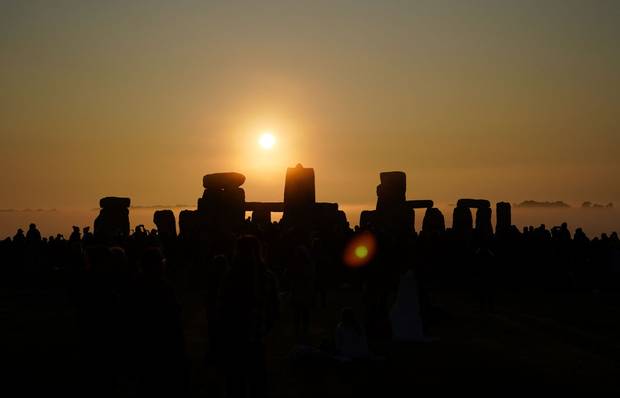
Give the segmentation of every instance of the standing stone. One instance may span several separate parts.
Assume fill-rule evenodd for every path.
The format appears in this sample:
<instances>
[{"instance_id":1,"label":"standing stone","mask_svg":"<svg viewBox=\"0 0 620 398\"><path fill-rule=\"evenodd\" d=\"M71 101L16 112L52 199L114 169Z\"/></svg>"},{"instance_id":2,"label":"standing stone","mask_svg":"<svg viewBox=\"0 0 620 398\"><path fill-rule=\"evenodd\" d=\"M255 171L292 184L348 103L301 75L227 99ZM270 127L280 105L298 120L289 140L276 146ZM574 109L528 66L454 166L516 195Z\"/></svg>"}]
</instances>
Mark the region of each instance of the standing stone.
<instances>
[{"instance_id":1,"label":"standing stone","mask_svg":"<svg viewBox=\"0 0 620 398\"><path fill-rule=\"evenodd\" d=\"M377 186L377 209L392 207L401 204L406 201L406 173L399 171L394 171L390 172L384 172L380 173L380 178L381 184Z\"/></svg>"},{"instance_id":2,"label":"standing stone","mask_svg":"<svg viewBox=\"0 0 620 398\"><path fill-rule=\"evenodd\" d=\"M304 168L301 164L297 164L295 168L288 168L286 174L284 196L285 212L287 207L305 207L313 205L316 201L315 194L315 176L313 168Z\"/></svg>"},{"instance_id":3,"label":"standing stone","mask_svg":"<svg viewBox=\"0 0 620 398\"><path fill-rule=\"evenodd\" d=\"M423 219L422 232L425 235L435 235L443 233L445 230L445 219L439 208L432 208L427 208Z\"/></svg>"},{"instance_id":4,"label":"standing stone","mask_svg":"<svg viewBox=\"0 0 620 398\"><path fill-rule=\"evenodd\" d=\"M493 234L492 221L491 222L492 215L492 211L490 207L479 207L476 212L475 227L478 237L485 239L491 238Z\"/></svg>"},{"instance_id":5,"label":"standing stone","mask_svg":"<svg viewBox=\"0 0 620 398\"><path fill-rule=\"evenodd\" d=\"M174 214L172 210L166 209L168 210L158 210L154 212L153 219L154 224L157 226L159 236L163 238L163 239L176 238L177 234L176 229L176 220Z\"/></svg>"},{"instance_id":6,"label":"standing stone","mask_svg":"<svg viewBox=\"0 0 620 398\"><path fill-rule=\"evenodd\" d=\"M511 204L507 202L498 202L496 205L496 215L497 219L496 224L496 231L505 231L511 228L512 223L511 218Z\"/></svg>"},{"instance_id":7,"label":"standing stone","mask_svg":"<svg viewBox=\"0 0 620 398\"><path fill-rule=\"evenodd\" d=\"M406 193L406 173L401 171L392 171L390 172L380 172L380 181L382 186L386 188L386 190L395 192L399 192Z\"/></svg>"},{"instance_id":8,"label":"standing stone","mask_svg":"<svg viewBox=\"0 0 620 398\"><path fill-rule=\"evenodd\" d=\"M182 210L179 214L179 236L186 240L194 240L198 239L200 231L200 223L199 212L196 210Z\"/></svg>"},{"instance_id":9,"label":"standing stone","mask_svg":"<svg viewBox=\"0 0 620 398\"><path fill-rule=\"evenodd\" d=\"M343 225L343 220L341 216L342 213L339 209L337 203L315 203L313 210L313 226L315 230L328 234L332 232L335 229L340 229L346 226L346 217Z\"/></svg>"},{"instance_id":10,"label":"standing stone","mask_svg":"<svg viewBox=\"0 0 620 398\"><path fill-rule=\"evenodd\" d=\"M415 213L412 207L407 204L406 197L406 175L403 171L380 172L380 183L376 189L377 199L376 210L373 217L372 223L388 232L397 234L404 233L409 233L415 231Z\"/></svg>"},{"instance_id":11,"label":"standing stone","mask_svg":"<svg viewBox=\"0 0 620 398\"><path fill-rule=\"evenodd\" d=\"M309 228L312 223L313 208L316 202L315 193L315 177L313 168L304 168L300 163L294 168L288 168L286 174L284 194L284 212L282 222L287 225L302 228Z\"/></svg>"},{"instance_id":12,"label":"standing stone","mask_svg":"<svg viewBox=\"0 0 620 398\"><path fill-rule=\"evenodd\" d=\"M94 222L94 233L97 240L104 242L109 242L120 239L124 239L128 237L130 232L129 215L130 198L106 197L100 200L101 210Z\"/></svg>"},{"instance_id":13,"label":"standing stone","mask_svg":"<svg viewBox=\"0 0 620 398\"><path fill-rule=\"evenodd\" d=\"M256 224L261 226L265 226L271 224L271 213L269 210L265 209L257 209L253 211L252 212L252 217L251 215L252 222Z\"/></svg>"},{"instance_id":14,"label":"standing stone","mask_svg":"<svg viewBox=\"0 0 620 398\"><path fill-rule=\"evenodd\" d=\"M241 226L245 219L245 191L240 187L245 181L245 177L243 174L232 172L226 173L214 173L203 176L203 185L205 189L202 197L197 200L197 209L199 228L199 237L208 239L214 237L232 234Z\"/></svg>"},{"instance_id":15,"label":"standing stone","mask_svg":"<svg viewBox=\"0 0 620 398\"><path fill-rule=\"evenodd\" d=\"M473 219L471 211L469 207L464 207L456 206L453 211L453 225L452 229L457 233L470 233L473 228Z\"/></svg>"},{"instance_id":16,"label":"standing stone","mask_svg":"<svg viewBox=\"0 0 620 398\"><path fill-rule=\"evenodd\" d=\"M372 210L363 210L360 214L360 219L359 226L362 228L368 228L374 225L375 223L375 219L376 211Z\"/></svg>"}]
</instances>

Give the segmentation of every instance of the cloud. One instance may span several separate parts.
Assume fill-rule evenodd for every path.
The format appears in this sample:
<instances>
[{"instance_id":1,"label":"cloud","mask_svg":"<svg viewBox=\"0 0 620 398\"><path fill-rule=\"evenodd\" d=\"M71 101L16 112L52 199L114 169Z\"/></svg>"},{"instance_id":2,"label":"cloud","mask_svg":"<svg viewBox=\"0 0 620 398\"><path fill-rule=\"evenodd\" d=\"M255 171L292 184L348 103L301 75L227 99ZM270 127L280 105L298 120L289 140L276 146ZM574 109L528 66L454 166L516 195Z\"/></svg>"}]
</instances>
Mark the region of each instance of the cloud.
<instances>
[{"instance_id":1,"label":"cloud","mask_svg":"<svg viewBox=\"0 0 620 398\"><path fill-rule=\"evenodd\" d=\"M562 201L555 201L551 202L549 201L544 201L526 200L522 202L514 205L514 207L519 208L569 208L570 205Z\"/></svg>"}]
</instances>

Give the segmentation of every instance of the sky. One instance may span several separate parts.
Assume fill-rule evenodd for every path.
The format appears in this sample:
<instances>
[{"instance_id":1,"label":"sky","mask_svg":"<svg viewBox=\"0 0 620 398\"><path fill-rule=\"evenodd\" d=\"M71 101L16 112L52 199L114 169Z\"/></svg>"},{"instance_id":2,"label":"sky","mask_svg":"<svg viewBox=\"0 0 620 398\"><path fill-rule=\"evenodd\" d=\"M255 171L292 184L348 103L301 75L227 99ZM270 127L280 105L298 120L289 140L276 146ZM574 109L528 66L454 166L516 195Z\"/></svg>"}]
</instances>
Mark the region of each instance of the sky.
<instances>
[{"instance_id":1,"label":"sky","mask_svg":"<svg viewBox=\"0 0 620 398\"><path fill-rule=\"evenodd\" d=\"M408 174L408 198L453 203L460 197L484 197L493 201L560 200L575 203L620 201L620 1L435 1L144 1L64 1L0 0L0 208L92 209L102 196L129 196L136 205L194 204L202 194L202 175L213 172L238 170L246 175L245 191L247 200L282 200L286 168L299 163L316 170L317 199L352 206L374 203L379 171L402 170ZM256 143L261 132L270 129L278 142L267 152Z\"/></svg>"}]
</instances>

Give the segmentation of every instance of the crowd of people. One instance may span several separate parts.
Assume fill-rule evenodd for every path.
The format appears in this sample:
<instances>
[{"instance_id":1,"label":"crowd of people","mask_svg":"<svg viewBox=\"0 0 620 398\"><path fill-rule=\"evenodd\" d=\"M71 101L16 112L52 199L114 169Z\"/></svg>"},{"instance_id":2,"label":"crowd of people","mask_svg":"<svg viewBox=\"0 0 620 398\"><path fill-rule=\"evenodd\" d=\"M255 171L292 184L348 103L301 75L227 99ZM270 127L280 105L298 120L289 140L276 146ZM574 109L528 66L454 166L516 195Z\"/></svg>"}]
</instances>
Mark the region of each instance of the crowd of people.
<instances>
[{"instance_id":1,"label":"crowd of people","mask_svg":"<svg viewBox=\"0 0 620 398\"><path fill-rule=\"evenodd\" d=\"M332 337L311 349L337 363L358 362L378 356L375 348L386 342L422 342L430 340L435 313L430 291L437 287L469 290L480 299L480 307L492 312L498 290L561 290L612 291L620 287L620 242L616 233L589 239L580 228L573 235L566 224L548 229L543 225L499 232L489 238L457 235L449 229L440 234L390 233L377 228L337 230L321 233L286 229L275 221L265 228L247 220L237 235L218 240L217 246L184 238L162 239L156 231L137 226L131 235L112 242L98 242L88 228L75 227L67 240L61 234L44 238L33 223L24 234L23 229L0 243L3 283L56 283L68 287L79 321L81 354L88 371L89 382L105 395L126 384L145 394L184 395L189 387L182 308L178 300L178 275L190 275L203 293L207 327L205 360L219 369L228 396L262 396L267 389L266 338L280 319L283 304L294 314L292 332L298 347L312 347L311 328L315 308L339 305L329 295L336 289L353 286L363 293L362 311L345 306L337 309L341 314ZM362 266L352 267L343 258L343 252L361 234L370 234L377 248Z\"/></svg>"}]
</instances>

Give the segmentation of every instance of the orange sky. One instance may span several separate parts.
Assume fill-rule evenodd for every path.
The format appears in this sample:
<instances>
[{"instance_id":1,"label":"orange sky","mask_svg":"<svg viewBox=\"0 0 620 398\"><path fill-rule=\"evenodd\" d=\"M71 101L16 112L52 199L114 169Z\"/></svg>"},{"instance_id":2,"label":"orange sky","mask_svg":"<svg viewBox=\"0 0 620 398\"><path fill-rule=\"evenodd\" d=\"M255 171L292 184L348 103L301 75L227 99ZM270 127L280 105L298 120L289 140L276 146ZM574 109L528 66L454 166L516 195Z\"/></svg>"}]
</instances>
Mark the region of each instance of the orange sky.
<instances>
[{"instance_id":1,"label":"orange sky","mask_svg":"<svg viewBox=\"0 0 620 398\"><path fill-rule=\"evenodd\" d=\"M620 108L620 3L613 1L424 1L420 2L314 1L305 5L288 2L166 2L2 1L0 11L0 208L93 208L104 195L130 196L135 204L193 204L202 193L201 178L204 173L234 170L247 174L246 195L249 200L278 200L282 197L285 168L299 162L316 169L318 199L346 204L373 203L380 170L402 170L408 172L409 198L429 198L449 204L466 195L515 202L523 199L608 202L620 200L620 136L618 132ZM272 128L279 141L268 154L257 146L258 134Z\"/></svg>"}]
</instances>

